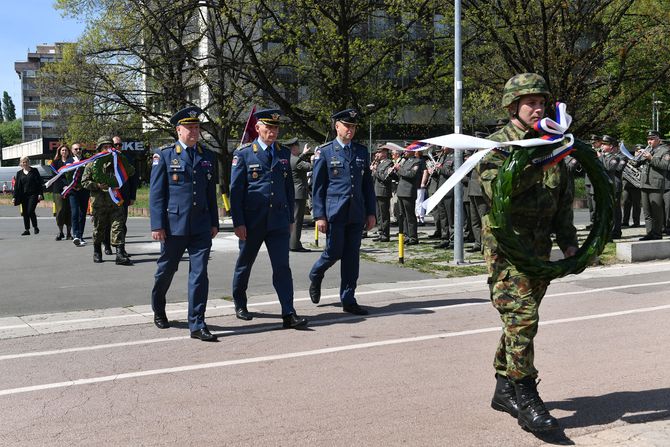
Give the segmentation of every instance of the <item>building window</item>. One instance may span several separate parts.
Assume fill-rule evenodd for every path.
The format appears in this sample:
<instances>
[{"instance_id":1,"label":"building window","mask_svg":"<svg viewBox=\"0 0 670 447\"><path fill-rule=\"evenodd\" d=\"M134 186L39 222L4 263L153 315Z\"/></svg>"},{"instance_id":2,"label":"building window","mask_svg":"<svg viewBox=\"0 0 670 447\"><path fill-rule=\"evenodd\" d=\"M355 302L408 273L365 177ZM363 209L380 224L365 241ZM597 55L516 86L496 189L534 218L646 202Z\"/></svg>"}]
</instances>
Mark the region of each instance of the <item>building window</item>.
<instances>
[{"instance_id":1,"label":"building window","mask_svg":"<svg viewBox=\"0 0 670 447\"><path fill-rule=\"evenodd\" d=\"M26 111L26 115L37 115L37 109L33 108L27 108Z\"/></svg>"}]
</instances>

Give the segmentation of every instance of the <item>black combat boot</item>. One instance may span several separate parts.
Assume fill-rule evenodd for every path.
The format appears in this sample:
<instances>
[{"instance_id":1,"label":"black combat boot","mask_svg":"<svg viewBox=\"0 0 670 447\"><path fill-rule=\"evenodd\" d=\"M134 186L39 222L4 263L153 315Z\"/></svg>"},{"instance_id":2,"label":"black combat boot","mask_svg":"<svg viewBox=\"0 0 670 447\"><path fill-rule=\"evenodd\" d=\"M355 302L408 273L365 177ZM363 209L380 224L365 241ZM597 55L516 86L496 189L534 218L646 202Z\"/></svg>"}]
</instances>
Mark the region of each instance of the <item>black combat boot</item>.
<instances>
[{"instance_id":1,"label":"black combat boot","mask_svg":"<svg viewBox=\"0 0 670 447\"><path fill-rule=\"evenodd\" d=\"M537 384L534 378L528 376L522 380L514 382L514 387L516 391L518 410L518 422L520 426L529 431L534 432L543 432L559 429L558 421L552 416L549 413L537 391Z\"/></svg>"},{"instance_id":2,"label":"black combat boot","mask_svg":"<svg viewBox=\"0 0 670 447\"><path fill-rule=\"evenodd\" d=\"M121 244L118 246L119 250L124 257L129 258L132 256L126 252L125 248L125 244Z\"/></svg>"},{"instance_id":3,"label":"black combat boot","mask_svg":"<svg viewBox=\"0 0 670 447\"><path fill-rule=\"evenodd\" d=\"M100 243L94 243L94 247L93 262L96 263L101 263L103 262L102 255L102 247Z\"/></svg>"},{"instance_id":4,"label":"black combat boot","mask_svg":"<svg viewBox=\"0 0 670 447\"><path fill-rule=\"evenodd\" d=\"M116 262L115 260L116 265L133 265L132 261L127 257L122 254L121 248L122 246L118 245L120 246L116 246Z\"/></svg>"},{"instance_id":5,"label":"black combat boot","mask_svg":"<svg viewBox=\"0 0 670 447\"><path fill-rule=\"evenodd\" d=\"M104 251L105 255L112 255L113 253L110 245L106 243L104 245Z\"/></svg>"},{"instance_id":6,"label":"black combat boot","mask_svg":"<svg viewBox=\"0 0 670 447\"><path fill-rule=\"evenodd\" d=\"M496 385L494 393L491 403L491 407L496 410L510 414L512 417L517 418L518 410L516 392L513 384L507 377L496 374Z\"/></svg>"}]
</instances>

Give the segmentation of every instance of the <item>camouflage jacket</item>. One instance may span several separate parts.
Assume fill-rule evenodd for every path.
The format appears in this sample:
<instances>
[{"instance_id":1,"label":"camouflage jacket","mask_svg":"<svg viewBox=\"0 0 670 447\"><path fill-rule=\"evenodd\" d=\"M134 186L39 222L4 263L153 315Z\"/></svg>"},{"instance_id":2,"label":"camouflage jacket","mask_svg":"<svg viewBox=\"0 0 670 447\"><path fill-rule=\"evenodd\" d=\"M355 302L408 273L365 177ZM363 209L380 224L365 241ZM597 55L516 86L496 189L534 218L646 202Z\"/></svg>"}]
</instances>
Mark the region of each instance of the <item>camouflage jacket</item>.
<instances>
[{"instance_id":1,"label":"camouflage jacket","mask_svg":"<svg viewBox=\"0 0 670 447\"><path fill-rule=\"evenodd\" d=\"M91 195L90 196L92 205L94 205L99 208L104 207L112 208L117 206L112 200L109 194L108 190L103 190L98 187L98 183L93 180L93 165L96 163L103 163L103 172L112 175L113 168L111 158L107 159L103 159L90 163L85 166L81 181L83 187L91 191Z\"/></svg>"},{"instance_id":2,"label":"camouflage jacket","mask_svg":"<svg viewBox=\"0 0 670 447\"><path fill-rule=\"evenodd\" d=\"M513 194L511 209L513 228L524 241L528 241L534 255L546 260L550 254L552 245L551 234L555 232L558 245L563 251L570 246L577 246L576 230L573 223L573 212L572 208L573 196L566 165L562 161L547 169L529 164L523 168L519 183ZM506 155L500 151L495 150L486 155L476 168L480 178L484 198L490 205L492 193L492 184L497 179L499 169L505 161ZM511 141L524 139L526 132L509 123L505 127L491 135L489 139L495 141ZM497 242L491 232L488 215L483 218L483 242L494 256L498 255ZM505 151L525 150L518 147L505 147Z\"/></svg>"}]
</instances>

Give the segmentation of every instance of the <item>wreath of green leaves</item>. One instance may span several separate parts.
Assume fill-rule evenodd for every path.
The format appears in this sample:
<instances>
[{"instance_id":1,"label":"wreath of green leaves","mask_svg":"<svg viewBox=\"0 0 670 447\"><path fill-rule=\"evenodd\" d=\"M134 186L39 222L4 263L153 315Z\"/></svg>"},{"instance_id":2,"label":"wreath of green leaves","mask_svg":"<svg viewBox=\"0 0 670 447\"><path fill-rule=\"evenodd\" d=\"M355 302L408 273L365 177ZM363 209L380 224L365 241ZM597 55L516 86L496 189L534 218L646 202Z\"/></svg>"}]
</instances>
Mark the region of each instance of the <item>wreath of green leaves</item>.
<instances>
[{"instance_id":1,"label":"wreath of green leaves","mask_svg":"<svg viewBox=\"0 0 670 447\"><path fill-rule=\"evenodd\" d=\"M113 159L111 153L107 156L102 157L92 163L91 170L91 177L94 182L107 185L112 188L118 188L118 183L116 177L113 172ZM132 176L134 173L134 168L123 154L119 153L118 156L118 162L122 164L128 176Z\"/></svg>"},{"instance_id":2,"label":"wreath of green leaves","mask_svg":"<svg viewBox=\"0 0 670 447\"><path fill-rule=\"evenodd\" d=\"M523 243L513 229L510 210L512 203L512 192L519 179L523 169L531 160L553 149L554 145L529 149L514 150L499 170L497 178L492 187L492 204L489 216L493 233L504 256L521 272L536 278L550 280L568 275L582 272L603 250L610 236L612 226L613 208L615 199L613 187L607 174L590 145L576 139L572 156L579 162L593 184L596 213L592 228L587 238L574 256L553 262L543 260L533 255L527 244Z\"/></svg>"}]
</instances>

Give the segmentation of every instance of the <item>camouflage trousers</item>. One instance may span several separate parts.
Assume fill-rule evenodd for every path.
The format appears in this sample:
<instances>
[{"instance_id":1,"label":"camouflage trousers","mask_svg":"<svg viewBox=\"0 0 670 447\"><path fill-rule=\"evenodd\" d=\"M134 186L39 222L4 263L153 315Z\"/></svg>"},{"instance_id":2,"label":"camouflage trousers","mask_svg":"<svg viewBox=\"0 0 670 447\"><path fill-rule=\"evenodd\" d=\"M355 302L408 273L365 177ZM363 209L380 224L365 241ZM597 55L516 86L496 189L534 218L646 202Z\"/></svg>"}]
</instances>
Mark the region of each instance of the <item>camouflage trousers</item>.
<instances>
[{"instance_id":1,"label":"camouflage trousers","mask_svg":"<svg viewBox=\"0 0 670 447\"><path fill-rule=\"evenodd\" d=\"M537 371L534 366L534 338L537 333L539 320L539 307L550 281L533 279L520 272L499 255L492 256L489 250L485 250L489 271L488 281L493 305L499 313L503 324L503 331L496 352L494 360L494 366L496 373L514 380L519 380L525 377L537 377Z\"/></svg>"},{"instance_id":2,"label":"camouflage trousers","mask_svg":"<svg viewBox=\"0 0 670 447\"><path fill-rule=\"evenodd\" d=\"M125 242L124 210L122 206L117 206L110 201L111 207L106 203L96 206L95 200L92 204L93 226L93 238L94 244L102 244L105 239L105 234L111 227L110 238L111 245L116 246L126 243Z\"/></svg>"}]
</instances>

